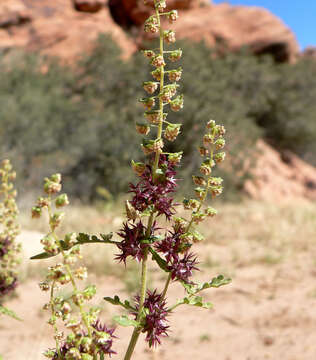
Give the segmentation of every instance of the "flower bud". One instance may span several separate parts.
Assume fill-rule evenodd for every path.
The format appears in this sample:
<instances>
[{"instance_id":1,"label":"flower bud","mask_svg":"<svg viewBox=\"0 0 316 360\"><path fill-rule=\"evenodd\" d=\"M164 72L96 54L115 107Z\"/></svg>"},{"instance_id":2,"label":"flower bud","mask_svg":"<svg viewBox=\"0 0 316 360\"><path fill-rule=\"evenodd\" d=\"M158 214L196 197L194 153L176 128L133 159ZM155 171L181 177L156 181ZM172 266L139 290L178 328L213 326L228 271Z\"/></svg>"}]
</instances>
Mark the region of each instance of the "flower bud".
<instances>
[{"instance_id":1,"label":"flower bud","mask_svg":"<svg viewBox=\"0 0 316 360\"><path fill-rule=\"evenodd\" d=\"M211 174L211 170L212 171L210 166L206 164L203 163L200 167L200 171L203 175L207 176Z\"/></svg>"},{"instance_id":2,"label":"flower bud","mask_svg":"<svg viewBox=\"0 0 316 360\"><path fill-rule=\"evenodd\" d=\"M169 12L168 17L169 23L174 23L178 18L178 14L177 10L173 10Z\"/></svg>"},{"instance_id":3,"label":"flower bud","mask_svg":"<svg viewBox=\"0 0 316 360\"><path fill-rule=\"evenodd\" d=\"M192 210L196 209L200 206L200 202L198 200L194 199L190 199L189 202L189 208Z\"/></svg>"},{"instance_id":4,"label":"flower bud","mask_svg":"<svg viewBox=\"0 0 316 360\"><path fill-rule=\"evenodd\" d=\"M138 162L134 162L132 159L132 168L135 173L139 176L143 176L142 175L146 169L146 165L144 163Z\"/></svg>"},{"instance_id":5,"label":"flower bud","mask_svg":"<svg viewBox=\"0 0 316 360\"><path fill-rule=\"evenodd\" d=\"M207 209L205 209L205 212L206 216L211 217L215 217L213 216L217 215L217 210L211 207L207 207Z\"/></svg>"},{"instance_id":6,"label":"flower bud","mask_svg":"<svg viewBox=\"0 0 316 360\"><path fill-rule=\"evenodd\" d=\"M212 130L212 128L213 130L216 124L216 122L214 120L210 120L207 124L206 126L207 128Z\"/></svg>"},{"instance_id":7,"label":"flower bud","mask_svg":"<svg viewBox=\"0 0 316 360\"><path fill-rule=\"evenodd\" d=\"M45 291L49 291L50 289L50 284L48 282L44 281L44 282L39 283L40 290Z\"/></svg>"},{"instance_id":8,"label":"flower bud","mask_svg":"<svg viewBox=\"0 0 316 360\"><path fill-rule=\"evenodd\" d=\"M170 70L168 73L169 80L172 82L176 82L180 80L182 75L182 69L181 67L175 70Z\"/></svg>"},{"instance_id":9,"label":"flower bud","mask_svg":"<svg viewBox=\"0 0 316 360\"><path fill-rule=\"evenodd\" d=\"M196 230L192 231L190 233L192 236L192 241L193 243L197 243L205 240L205 237L200 233Z\"/></svg>"},{"instance_id":10,"label":"flower bud","mask_svg":"<svg viewBox=\"0 0 316 360\"><path fill-rule=\"evenodd\" d=\"M48 199L43 197L39 197L37 201L37 206L41 208L46 207L50 206L49 205L49 201Z\"/></svg>"},{"instance_id":11,"label":"flower bud","mask_svg":"<svg viewBox=\"0 0 316 360\"><path fill-rule=\"evenodd\" d=\"M176 112L182 109L183 107L183 95L179 96L172 101L170 103L170 107L172 111Z\"/></svg>"},{"instance_id":12,"label":"flower bud","mask_svg":"<svg viewBox=\"0 0 316 360\"><path fill-rule=\"evenodd\" d=\"M160 81L161 79L161 70L162 69L158 68L151 72L152 75L155 80Z\"/></svg>"},{"instance_id":13,"label":"flower bud","mask_svg":"<svg viewBox=\"0 0 316 360\"><path fill-rule=\"evenodd\" d=\"M226 132L226 130L224 126L220 125L216 125L215 128L215 134L219 136L223 136Z\"/></svg>"},{"instance_id":14,"label":"flower bud","mask_svg":"<svg viewBox=\"0 0 316 360\"><path fill-rule=\"evenodd\" d=\"M163 32L163 36L165 41L170 44L171 43L175 43L176 40L175 33L173 30L167 30Z\"/></svg>"},{"instance_id":15,"label":"flower bud","mask_svg":"<svg viewBox=\"0 0 316 360\"><path fill-rule=\"evenodd\" d=\"M65 214L66 213L61 212L58 212L54 213L51 217L49 223L50 221L50 224L54 229L59 226Z\"/></svg>"},{"instance_id":16,"label":"flower bud","mask_svg":"<svg viewBox=\"0 0 316 360\"><path fill-rule=\"evenodd\" d=\"M160 110L152 110L150 111L146 111L144 114L147 120L150 124L159 125L161 119L160 114Z\"/></svg>"},{"instance_id":17,"label":"flower bud","mask_svg":"<svg viewBox=\"0 0 316 360\"><path fill-rule=\"evenodd\" d=\"M174 141L177 137L180 132L180 130L181 124L169 124L165 130L164 135L165 138L170 141Z\"/></svg>"},{"instance_id":18,"label":"flower bud","mask_svg":"<svg viewBox=\"0 0 316 360\"><path fill-rule=\"evenodd\" d=\"M166 65L164 59L162 55L157 55L153 57L151 61L151 65L152 65L158 68L159 67L164 66Z\"/></svg>"},{"instance_id":19,"label":"flower bud","mask_svg":"<svg viewBox=\"0 0 316 360\"><path fill-rule=\"evenodd\" d=\"M219 196L222 192L223 191L223 187L221 186L217 186L219 187L212 187L210 190L213 197Z\"/></svg>"},{"instance_id":20,"label":"flower bud","mask_svg":"<svg viewBox=\"0 0 316 360\"><path fill-rule=\"evenodd\" d=\"M213 136L209 134L205 134L203 138L203 143L205 147L206 147L211 144L213 144Z\"/></svg>"},{"instance_id":21,"label":"flower bud","mask_svg":"<svg viewBox=\"0 0 316 360\"><path fill-rule=\"evenodd\" d=\"M72 310L72 309L69 303L68 302L64 302L62 305L61 310L64 315L67 314L69 314Z\"/></svg>"},{"instance_id":22,"label":"flower bud","mask_svg":"<svg viewBox=\"0 0 316 360\"><path fill-rule=\"evenodd\" d=\"M32 207L31 211L32 215L32 218L40 218L40 217L42 213L42 209L40 207L36 206L34 207Z\"/></svg>"},{"instance_id":23,"label":"flower bud","mask_svg":"<svg viewBox=\"0 0 316 360\"><path fill-rule=\"evenodd\" d=\"M44 184L44 189L45 193L49 194L53 194L58 193L61 189L62 186L61 185L59 182L51 181L50 179L46 178Z\"/></svg>"},{"instance_id":24,"label":"flower bud","mask_svg":"<svg viewBox=\"0 0 316 360\"><path fill-rule=\"evenodd\" d=\"M58 196L55 201L55 204L57 208L65 206L69 204L69 202L67 194L62 194Z\"/></svg>"},{"instance_id":25,"label":"flower bud","mask_svg":"<svg viewBox=\"0 0 316 360\"><path fill-rule=\"evenodd\" d=\"M81 356L81 360L93 360L93 356L87 353L82 353Z\"/></svg>"},{"instance_id":26,"label":"flower bud","mask_svg":"<svg viewBox=\"0 0 316 360\"><path fill-rule=\"evenodd\" d=\"M155 5L159 12L163 12L167 5L166 6L166 1L164 0L160 0L160 1L155 4Z\"/></svg>"},{"instance_id":27,"label":"flower bud","mask_svg":"<svg viewBox=\"0 0 316 360\"><path fill-rule=\"evenodd\" d=\"M148 82L144 82L143 85L144 90L150 94L153 94L158 88L158 84L159 83L150 81Z\"/></svg>"},{"instance_id":28,"label":"flower bud","mask_svg":"<svg viewBox=\"0 0 316 360\"><path fill-rule=\"evenodd\" d=\"M125 207L127 219L130 220L134 221L135 220L139 217L139 211L136 210L127 199L125 202Z\"/></svg>"},{"instance_id":29,"label":"flower bud","mask_svg":"<svg viewBox=\"0 0 316 360\"><path fill-rule=\"evenodd\" d=\"M214 159L216 163L220 163L225 160L225 156L226 156L225 152L222 152L218 153L214 155Z\"/></svg>"},{"instance_id":30,"label":"flower bud","mask_svg":"<svg viewBox=\"0 0 316 360\"><path fill-rule=\"evenodd\" d=\"M187 226L187 220L181 217L175 217L173 218L174 222L174 228L175 232L184 232Z\"/></svg>"},{"instance_id":31,"label":"flower bud","mask_svg":"<svg viewBox=\"0 0 316 360\"><path fill-rule=\"evenodd\" d=\"M79 279L82 280L86 279L88 275L87 270L87 268L85 267L81 267L77 268L74 272L74 276Z\"/></svg>"},{"instance_id":32,"label":"flower bud","mask_svg":"<svg viewBox=\"0 0 316 360\"><path fill-rule=\"evenodd\" d=\"M214 186L218 186L222 184L223 180L222 178L218 177L210 177L208 181L209 185Z\"/></svg>"},{"instance_id":33,"label":"flower bud","mask_svg":"<svg viewBox=\"0 0 316 360\"><path fill-rule=\"evenodd\" d=\"M194 189L195 192L197 197L201 200L203 200L206 193L206 190L204 188L198 187Z\"/></svg>"},{"instance_id":34,"label":"flower bud","mask_svg":"<svg viewBox=\"0 0 316 360\"><path fill-rule=\"evenodd\" d=\"M169 59L172 63L173 62L180 60L180 59L182 55L182 51L183 50L180 49L172 51L169 55Z\"/></svg>"},{"instance_id":35,"label":"flower bud","mask_svg":"<svg viewBox=\"0 0 316 360\"><path fill-rule=\"evenodd\" d=\"M154 51L150 50L143 50L142 53L143 53L145 57L150 59L154 57L156 55Z\"/></svg>"},{"instance_id":36,"label":"flower bud","mask_svg":"<svg viewBox=\"0 0 316 360\"><path fill-rule=\"evenodd\" d=\"M73 246L77 243L77 234L74 232L70 232L72 233L67 233L64 238L64 241L68 249L69 248Z\"/></svg>"},{"instance_id":37,"label":"flower bud","mask_svg":"<svg viewBox=\"0 0 316 360\"><path fill-rule=\"evenodd\" d=\"M203 146L200 146L198 149L200 153L201 156L205 156L208 155L209 152L208 149Z\"/></svg>"},{"instance_id":38,"label":"flower bud","mask_svg":"<svg viewBox=\"0 0 316 360\"><path fill-rule=\"evenodd\" d=\"M176 153L169 153L168 156L168 160L170 164L175 165L179 164L181 160L183 152L178 152Z\"/></svg>"},{"instance_id":39,"label":"flower bud","mask_svg":"<svg viewBox=\"0 0 316 360\"><path fill-rule=\"evenodd\" d=\"M146 110L151 110L155 105L155 98L151 97L152 98L144 98L139 100L142 104Z\"/></svg>"},{"instance_id":40,"label":"flower bud","mask_svg":"<svg viewBox=\"0 0 316 360\"><path fill-rule=\"evenodd\" d=\"M69 349L66 354L65 359L66 360L81 360L82 358L80 352L77 348L73 347Z\"/></svg>"},{"instance_id":41,"label":"flower bud","mask_svg":"<svg viewBox=\"0 0 316 360\"><path fill-rule=\"evenodd\" d=\"M85 300L90 300L95 296L96 292L96 286L94 285L90 285L86 287L83 292L83 296Z\"/></svg>"},{"instance_id":42,"label":"flower bud","mask_svg":"<svg viewBox=\"0 0 316 360\"><path fill-rule=\"evenodd\" d=\"M136 130L139 134L143 135L147 135L150 131L150 126L146 124L136 123Z\"/></svg>"},{"instance_id":43,"label":"flower bud","mask_svg":"<svg viewBox=\"0 0 316 360\"><path fill-rule=\"evenodd\" d=\"M206 186L206 181L203 177L199 176L194 176L193 174L192 179L193 177L193 181L196 185L201 186Z\"/></svg>"},{"instance_id":44,"label":"flower bud","mask_svg":"<svg viewBox=\"0 0 316 360\"><path fill-rule=\"evenodd\" d=\"M59 173L55 173L57 174L53 174L50 179L52 181L57 183L61 183L61 174Z\"/></svg>"},{"instance_id":45,"label":"flower bud","mask_svg":"<svg viewBox=\"0 0 316 360\"><path fill-rule=\"evenodd\" d=\"M198 224L204 220L206 216L205 213L199 212L194 213L192 215L192 219L195 224Z\"/></svg>"},{"instance_id":46,"label":"flower bud","mask_svg":"<svg viewBox=\"0 0 316 360\"><path fill-rule=\"evenodd\" d=\"M216 150L220 150L220 149L224 148L225 144L225 139L223 137L219 137L215 142L215 144Z\"/></svg>"}]
</instances>

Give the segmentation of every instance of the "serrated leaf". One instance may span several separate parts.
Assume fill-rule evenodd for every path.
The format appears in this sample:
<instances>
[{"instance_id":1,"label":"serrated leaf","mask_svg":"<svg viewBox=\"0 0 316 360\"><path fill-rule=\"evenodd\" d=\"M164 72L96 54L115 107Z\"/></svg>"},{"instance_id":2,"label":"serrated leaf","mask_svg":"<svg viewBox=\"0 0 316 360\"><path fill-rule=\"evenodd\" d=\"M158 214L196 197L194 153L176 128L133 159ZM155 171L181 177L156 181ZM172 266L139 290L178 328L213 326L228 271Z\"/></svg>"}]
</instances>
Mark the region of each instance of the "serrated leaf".
<instances>
[{"instance_id":1,"label":"serrated leaf","mask_svg":"<svg viewBox=\"0 0 316 360\"><path fill-rule=\"evenodd\" d=\"M123 315L119 316L114 316L113 319L116 323L122 326L126 327L130 326L137 327L140 325L139 322L136 321L129 318L128 317L127 315Z\"/></svg>"},{"instance_id":2,"label":"serrated leaf","mask_svg":"<svg viewBox=\"0 0 316 360\"><path fill-rule=\"evenodd\" d=\"M136 309L129 304L131 303L127 300L124 301L124 303L120 300L119 296L115 295L114 298L108 297L104 297L104 300L112 304L113 305L119 305L128 310L131 310L136 311Z\"/></svg>"},{"instance_id":3,"label":"serrated leaf","mask_svg":"<svg viewBox=\"0 0 316 360\"><path fill-rule=\"evenodd\" d=\"M178 302L173 308L183 304L199 307L206 309L209 309L213 307L213 304L209 302L205 302L201 296L188 296L190 297L186 297L178 301Z\"/></svg>"},{"instance_id":4,"label":"serrated leaf","mask_svg":"<svg viewBox=\"0 0 316 360\"><path fill-rule=\"evenodd\" d=\"M8 316L20 321L21 321L23 320L19 318L15 313L15 312L1 305L0 306L0 313Z\"/></svg>"},{"instance_id":5,"label":"serrated leaf","mask_svg":"<svg viewBox=\"0 0 316 360\"><path fill-rule=\"evenodd\" d=\"M101 243L106 244L104 243L116 244L116 242L115 241L111 241L112 236L113 238L113 233L107 234L100 234L101 238L100 240L97 236L93 235L91 236L87 234L83 233L79 233L77 237L77 242L75 243L71 246L67 246L65 242L63 240L59 240L63 250L70 250L73 246L86 244L97 243ZM45 252L38 254L29 258L32 260L45 259L53 257L58 255L60 253L54 254L52 254Z\"/></svg>"},{"instance_id":6,"label":"serrated leaf","mask_svg":"<svg viewBox=\"0 0 316 360\"><path fill-rule=\"evenodd\" d=\"M166 272L170 272L167 265L167 262L163 259L160 256L154 249L150 248L149 247L149 251L150 251L152 255L152 259L157 263L160 268Z\"/></svg>"}]
</instances>

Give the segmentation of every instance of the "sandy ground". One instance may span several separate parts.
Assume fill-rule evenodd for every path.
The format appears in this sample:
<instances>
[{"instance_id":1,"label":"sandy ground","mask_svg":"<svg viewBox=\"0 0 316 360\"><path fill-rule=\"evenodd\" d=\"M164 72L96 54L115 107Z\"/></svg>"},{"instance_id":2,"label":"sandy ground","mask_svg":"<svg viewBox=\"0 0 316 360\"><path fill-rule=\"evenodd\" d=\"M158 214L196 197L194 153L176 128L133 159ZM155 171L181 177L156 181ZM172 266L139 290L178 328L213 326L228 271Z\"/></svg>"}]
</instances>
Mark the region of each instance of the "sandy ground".
<instances>
[{"instance_id":1,"label":"sandy ground","mask_svg":"<svg viewBox=\"0 0 316 360\"><path fill-rule=\"evenodd\" d=\"M269 249L269 243L251 242L243 240L243 236L239 236L233 244L210 242L198 246L197 251L205 262L197 276L201 280L207 280L221 272L228 274L234 279L231 284L219 289L210 289L205 291L204 298L214 304L214 309L207 310L185 306L177 308L170 318L170 337L166 338L154 354L145 349L144 342L139 340L134 359L229 360L316 360L316 247L299 241L296 245L281 247L278 254L273 256L275 249ZM48 316L41 308L47 299L47 294L40 292L37 284L44 272L38 265L29 264L26 259L40 249L39 242L40 234L35 232L24 232L22 238L25 251L25 261L23 267L26 276L18 289L17 296L6 304L24 319L21 323L14 320L2 317L0 328L0 351L6 360L36 360L43 359L42 351L53 346L51 329L46 323ZM96 303L103 306L102 318L110 324L112 316L118 311L102 301L103 296L111 296L115 293L123 298L127 297L121 281L115 276L106 277L92 275L92 280L98 284ZM116 333L119 338L115 342L114 348L118 353L112 359L122 359L132 328L119 328ZM169 303L171 304L184 293L178 284L172 284L169 293ZM160 274L154 275L159 289L164 285ZM285 249L291 248L290 255Z\"/></svg>"}]
</instances>

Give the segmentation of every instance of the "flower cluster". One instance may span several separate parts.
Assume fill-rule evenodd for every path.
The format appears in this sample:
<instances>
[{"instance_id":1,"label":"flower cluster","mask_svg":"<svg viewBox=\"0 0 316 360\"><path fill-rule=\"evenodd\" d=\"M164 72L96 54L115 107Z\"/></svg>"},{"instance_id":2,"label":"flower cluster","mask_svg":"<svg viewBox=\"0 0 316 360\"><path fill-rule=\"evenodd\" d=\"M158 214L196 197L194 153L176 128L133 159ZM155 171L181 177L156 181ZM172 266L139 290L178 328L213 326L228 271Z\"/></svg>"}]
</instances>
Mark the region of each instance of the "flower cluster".
<instances>
[{"instance_id":1,"label":"flower cluster","mask_svg":"<svg viewBox=\"0 0 316 360\"><path fill-rule=\"evenodd\" d=\"M46 209L49 217L49 232L41 239L45 252L45 257L61 255L62 261L49 268L44 281L39 284L41 291L50 291L50 301L44 305L44 310L48 310L51 314L48 323L54 329L56 347L45 352L45 357L57 360L93 360L98 358L103 359L105 355L111 355L116 352L112 351L113 334L114 330L102 325L98 317L100 312L99 308L92 307L85 309L86 303L96 295L96 285L89 285L82 289L78 288L77 281L87 279L87 270L84 266L80 266L76 263L81 259L80 250L75 233L69 233L64 236L63 240L59 240L56 232L65 214L56 210L69 204L67 194L59 194L62 188L60 174L54 174L49 178L45 178L44 187L45 197L40 197L32 210L32 218L39 218ZM72 289L70 295L65 296L59 291L62 286L68 286ZM57 329L60 321L68 331L67 335ZM80 311L77 314L75 308Z\"/></svg>"},{"instance_id":2,"label":"flower cluster","mask_svg":"<svg viewBox=\"0 0 316 360\"><path fill-rule=\"evenodd\" d=\"M130 192L134 194L130 204L138 211L143 212L148 209L157 212L158 216L163 214L168 220L175 212L174 207L173 198L167 196L167 195L176 191L177 183L175 176L176 174L174 161L167 158L166 155L160 155L158 165L160 170L153 173L153 166L143 164L143 171L140 176L140 181L135 185L130 183ZM138 168L140 163L137 163ZM134 171L137 172L137 167Z\"/></svg>"},{"instance_id":3,"label":"flower cluster","mask_svg":"<svg viewBox=\"0 0 316 360\"><path fill-rule=\"evenodd\" d=\"M0 178L1 182L0 191L0 196L2 197L2 201L0 204L0 222L1 226L0 239L0 304L3 302L4 296L12 292L17 285L17 267L20 262L19 255L21 251L21 245L16 243L16 238L20 231L20 228L17 222L18 209L15 200L16 196L16 192L14 189L12 181L15 179L16 175L14 171L12 171L12 166L9 160L3 160L0 170Z\"/></svg>"},{"instance_id":4,"label":"flower cluster","mask_svg":"<svg viewBox=\"0 0 316 360\"><path fill-rule=\"evenodd\" d=\"M161 294L157 293L155 289L155 292L147 291L147 295L144 301L143 307L146 315L143 320L142 328L142 332L146 334L146 340L149 344L150 347L155 346L162 343L160 337L164 337L168 335L167 331L169 327L167 324L166 318L169 314L168 310L166 306L166 302ZM135 298L135 309L138 311L134 313L135 317L136 317L140 307L140 297L138 294Z\"/></svg>"}]
</instances>

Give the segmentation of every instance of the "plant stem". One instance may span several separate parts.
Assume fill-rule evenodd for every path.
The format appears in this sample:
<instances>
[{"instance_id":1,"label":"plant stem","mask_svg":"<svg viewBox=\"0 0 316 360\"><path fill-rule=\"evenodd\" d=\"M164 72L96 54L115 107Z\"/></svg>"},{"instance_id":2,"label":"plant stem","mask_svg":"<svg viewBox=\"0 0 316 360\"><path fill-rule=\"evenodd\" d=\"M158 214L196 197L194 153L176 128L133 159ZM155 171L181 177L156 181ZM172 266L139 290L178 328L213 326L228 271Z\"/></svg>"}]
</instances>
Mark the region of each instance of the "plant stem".
<instances>
[{"instance_id":1,"label":"plant stem","mask_svg":"<svg viewBox=\"0 0 316 360\"><path fill-rule=\"evenodd\" d=\"M144 252L144 258L142 262L141 285L141 290L139 308L136 320L140 322L141 318L146 294L147 284L147 269L148 247ZM141 331L140 327L134 329L124 359L125 360L130 360L134 351L137 342ZM163 101L161 97L159 97L159 103L160 121L158 127L157 135L157 139L160 139L162 136L163 122ZM164 52L163 45L163 31L161 27L160 20L160 15L157 7L155 10L159 28L160 28L160 54L162 57ZM152 173L153 178L155 178L157 169L159 164L160 152L156 152L155 157ZM149 237L151 233L151 229L154 221L154 212L152 212L149 218L146 233L146 237ZM160 66L160 94L163 90L164 82L164 66Z\"/></svg>"}]
</instances>

